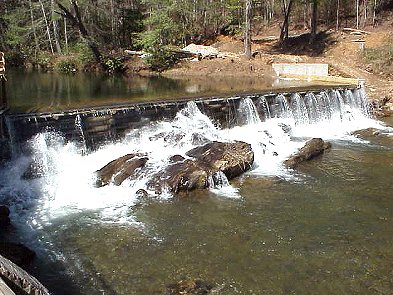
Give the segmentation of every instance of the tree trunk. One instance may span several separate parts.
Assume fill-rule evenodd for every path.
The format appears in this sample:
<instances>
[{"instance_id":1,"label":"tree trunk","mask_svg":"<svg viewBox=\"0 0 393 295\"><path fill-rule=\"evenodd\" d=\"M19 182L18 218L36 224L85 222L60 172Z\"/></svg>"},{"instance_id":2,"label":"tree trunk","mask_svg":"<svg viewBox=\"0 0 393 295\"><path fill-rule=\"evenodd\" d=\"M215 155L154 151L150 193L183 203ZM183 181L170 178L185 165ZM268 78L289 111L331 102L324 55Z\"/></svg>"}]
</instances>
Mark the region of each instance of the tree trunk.
<instances>
[{"instance_id":1,"label":"tree trunk","mask_svg":"<svg viewBox=\"0 0 393 295\"><path fill-rule=\"evenodd\" d=\"M245 35L244 40L245 54L248 59L251 59L251 27L252 7L252 0L246 0L245 19Z\"/></svg>"},{"instance_id":2,"label":"tree trunk","mask_svg":"<svg viewBox=\"0 0 393 295\"><path fill-rule=\"evenodd\" d=\"M68 42L67 24L67 23L66 19L67 20L64 16L63 18L64 22L64 30L65 46L66 54L68 54L69 53Z\"/></svg>"},{"instance_id":3,"label":"tree trunk","mask_svg":"<svg viewBox=\"0 0 393 295\"><path fill-rule=\"evenodd\" d=\"M374 0L373 11L373 22L372 20L373 24L373 27L375 27L376 23L376 14L377 4L377 0Z\"/></svg>"},{"instance_id":4,"label":"tree trunk","mask_svg":"<svg viewBox=\"0 0 393 295\"><path fill-rule=\"evenodd\" d=\"M46 30L48 37L49 42L52 55L53 53L54 55L53 43L52 45L52 40L50 32L49 24L47 19L44 6L42 0L39 0L39 2L41 6L41 8L43 15L46 26Z\"/></svg>"},{"instance_id":5,"label":"tree trunk","mask_svg":"<svg viewBox=\"0 0 393 295\"><path fill-rule=\"evenodd\" d=\"M356 29L359 29L359 0L356 0Z\"/></svg>"},{"instance_id":6,"label":"tree trunk","mask_svg":"<svg viewBox=\"0 0 393 295\"><path fill-rule=\"evenodd\" d=\"M336 30L338 33L339 27L339 16L340 4L340 0L337 0L337 4L336 17Z\"/></svg>"},{"instance_id":7,"label":"tree trunk","mask_svg":"<svg viewBox=\"0 0 393 295\"><path fill-rule=\"evenodd\" d=\"M70 0L74 10L74 14L72 14L70 10L57 1L56 2L61 11L63 11L59 13L64 17L70 20L72 25L79 30L81 37L84 39L91 50L97 62L102 64L101 56L102 58L102 56L100 51L96 43L90 35L85 27L80 14L79 7L76 1L77 0Z\"/></svg>"},{"instance_id":8,"label":"tree trunk","mask_svg":"<svg viewBox=\"0 0 393 295\"><path fill-rule=\"evenodd\" d=\"M34 41L35 46L34 55L35 60L37 60L37 55L40 50L39 48L39 44L37 35L36 30L34 23L34 19L33 8L31 0L29 0L30 13L31 23L33 31Z\"/></svg>"},{"instance_id":9,"label":"tree trunk","mask_svg":"<svg viewBox=\"0 0 393 295\"><path fill-rule=\"evenodd\" d=\"M54 17L54 0L51 0L51 10L52 18L53 34L55 42L55 46L56 46L57 53L61 54L61 48L59 38L58 29L58 25L57 21Z\"/></svg>"},{"instance_id":10,"label":"tree trunk","mask_svg":"<svg viewBox=\"0 0 393 295\"><path fill-rule=\"evenodd\" d=\"M312 44L315 40L317 32L317 8L318 0L313 0L312 7L312 14L311 23L310 38L309 43Z\"/></svg>"},{"instance_id":11,"label":"tree trunk","mask_svg":"<svg viewBox=\"0 0 393 295\"><path fill-rule=\"evenodd\" d=\"M289 24L289 19L292 5L293 1L291 0L287 1L289 2L287 4L286 0L282 0L282 10L284 17L284 19L283 23L281 27L280 38L280 42L281 44L284 40L288 39L289 33L289 28L288 30Z\"/></svg>"}]
</instances>

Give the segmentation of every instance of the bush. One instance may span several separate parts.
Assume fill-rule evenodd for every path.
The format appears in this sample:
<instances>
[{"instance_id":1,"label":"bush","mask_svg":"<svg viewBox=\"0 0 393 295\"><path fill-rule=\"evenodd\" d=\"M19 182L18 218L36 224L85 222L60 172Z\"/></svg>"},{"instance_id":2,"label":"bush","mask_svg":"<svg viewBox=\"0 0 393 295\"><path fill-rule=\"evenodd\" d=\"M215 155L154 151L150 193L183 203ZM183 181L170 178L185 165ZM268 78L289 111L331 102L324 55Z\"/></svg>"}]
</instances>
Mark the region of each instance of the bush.
<instances>
[{"instance_id":1,"label":"bush","mask_svg":"<svg viewBox=\"0 0 393 295\"><path fill-rule=\"evenodd\" d=\"M177 57L175 55L170 49L166 47L162 47L162 48L155 50L151 51L146 59L146 62L151 69L158 72L161 72L168 69L172 67L179 61Z\"/></svg>"},{"instance_id":2,"label":"bush","mask_svg":"<svg viewBox=\"0 0 393 295\"><path fill-rule=\"evenodd\" d=\"M123 58L121 57L117 57L111 56L109 57L104 57L103 59L103 63L106 69L109 73L123 72L125 71L125 67L123 62Z\"/></svg>"},{"instance_id":3,"label":"bush","mask_svg":"<svg viewBox=\"0 0 393 295\"><path fill-rule=\"evenodd\" d=\"M72 73L76 72L79 68L79 64L78 59L72 56L63 56L56 60L55 59L54 67L56 71L64 73Z\"/></svg>"},{"instance_id":4,"label":"bush","mask_svg":"<svg viewBox=\"0 0 393 295\"><path fill-rule=\"evenodd\" d=\"M80 43L77 43L70 48L70 52L74 53L75 54L82 65L86 65L87 64L95 61L95 59L92 53L90 48L88 47L86 43L82 42L78 42Z\"/></svg>"}]
</instances>

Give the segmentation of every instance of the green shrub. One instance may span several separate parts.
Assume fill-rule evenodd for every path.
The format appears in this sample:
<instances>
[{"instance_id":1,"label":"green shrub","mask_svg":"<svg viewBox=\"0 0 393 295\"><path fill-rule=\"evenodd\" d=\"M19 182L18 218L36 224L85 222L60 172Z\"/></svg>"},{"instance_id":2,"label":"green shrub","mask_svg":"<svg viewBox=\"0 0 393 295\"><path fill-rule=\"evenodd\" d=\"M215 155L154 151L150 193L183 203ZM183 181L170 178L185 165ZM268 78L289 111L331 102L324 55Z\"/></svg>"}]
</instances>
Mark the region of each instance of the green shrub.
<instances>
[{"instance_id":1,"label":"green shrub","mask_svg":"<svg viewBox=\"0 0 393 295\"><path fill-rule=\"evenodd\" d=\"M56 60L54 66L55 70L62 73L72 73L76 72L79 68L79 63L77 59L75 57L71 56L63 56Z\"/></svg>"},{"instance_id":2,"label":"green shrub","mask_svg":"<svg viewBox=\"0 0 393 295\"><path fill-rule=\"evenodd\" d=\"M109 73L123 72L125 71L125 67L123 61L123 57L117 57L112 56L108 57L104 57L103 59L103 63L106 69Z\"/></svg>"},{"instance_id":3,"label":"green shrub","mask_svg":"<svg viewBox=\"0 0 393 295\"><path fill-rule=\"evenodd\" d=\"M166 47L162 47L162 48L156 50L152 50L146 58L146 62L151 69L158 72L161 72L172 67L178 62L178 58L175 55L170 49Z\"/></svg>"},{"instance_id":4,"label":"green shrub","mask_svg":"<svg viewBox=\"0 0 393 295\"><path fill-rule=\"evenodd\" d=\"M87 64L95 61L94 55L92 54L91 50L85 42L79 42L70 47L70 52L75 54L77 58L83 66Z\"/></svg>"}]
</instances>

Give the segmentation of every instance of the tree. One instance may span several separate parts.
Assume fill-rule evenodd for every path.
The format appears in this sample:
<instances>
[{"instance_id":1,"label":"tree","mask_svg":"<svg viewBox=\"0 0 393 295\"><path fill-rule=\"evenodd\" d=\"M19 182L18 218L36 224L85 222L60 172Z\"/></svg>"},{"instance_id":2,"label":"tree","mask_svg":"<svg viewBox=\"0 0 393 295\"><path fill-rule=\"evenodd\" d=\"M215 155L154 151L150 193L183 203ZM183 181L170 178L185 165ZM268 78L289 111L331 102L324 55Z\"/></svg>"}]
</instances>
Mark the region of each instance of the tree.
<instances>
[{"instance_id":1,"label":"tree","mask_svg":"<svg viewBox=\"0 0 393 295\"><path fill-rule=\"evenodd\" d=\"M72 14L71 9L66 7L57 0L55 0L61 12L57 12L67 19L69 19L74 27L79 30L82 38L84 39L91 50L95 58L98 63L102 63L101 59L102 55L94 39L90 35L83 22L79 7L76 0L70 0L71 6L73 12Z\"/></svg>"},{"instance_id":2,"label":"tree","mask_svg":"<svg viewBox=\"0 0 393 295\"><path fill-rule=\"evenodd\" d=\"M281 4L282 11L284 18L283 23L281 26L280 39L280 43L283 43L287 38L288 40L289 30L289 21L290 13L292 8L293 0L282 0Z\"/></svg>"},{"instance_id":3,"label":"tree","mask_svg":"<svg viewBox=\"0 0 393 295\"><path fill-rule=\"evenodd\" d=\"M246 0L245 17L245 34L244 38L245 54L248 59L251 59L251 28L252 8L252 0Z\"/></svg>"},{"instance_id":4,"label":"tree","mask_svg":"<svg viewBox=\"0 0 393 295\"><path fill-rule=\"evenodd\" d=\"M318 0L313 0L312 3L312 12L311 21L310 36L309 43L312 44L315 40L317 32L317 22L318 4Z\"/></svg>"}]
</instances>

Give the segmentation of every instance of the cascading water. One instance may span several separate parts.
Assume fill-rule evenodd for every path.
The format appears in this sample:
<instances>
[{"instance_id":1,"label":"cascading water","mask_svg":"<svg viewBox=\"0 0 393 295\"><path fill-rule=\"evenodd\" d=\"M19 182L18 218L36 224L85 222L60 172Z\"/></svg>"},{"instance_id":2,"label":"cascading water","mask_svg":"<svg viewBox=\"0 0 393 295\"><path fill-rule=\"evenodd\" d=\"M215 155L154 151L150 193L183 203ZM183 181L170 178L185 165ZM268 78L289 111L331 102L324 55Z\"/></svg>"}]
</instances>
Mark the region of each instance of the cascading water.
<instances>
[{"instance_id":1,"label":"cascading water","mask_svg":"<svg viewBox=\"0 0 393 295\"><path fill-rule=\"evenodd\" d=\"M186 107L179 112L172 122L162 121L131 132L119 143L109 144L85 156L86 149L79 150L77 143L65 143L60 135L53 133L38 134L29 141L33 156L19 165L19 170L14 167L14 174L9 183L1 188L4 195L23 195L26 189L33 200L26 198L26 202L36 202L30 221L35 224L45 224L56 218L89 210L98 218L112 222L134 222L130 207L138 201L136 192L142 188L154 195L146 186L150 176L168 165L170 157L176 154L183 155L190 149L210 141L233 141L240 140L250 143L255 154L254 166L250 173L258 175L273 175L290 178L291 173L283 167L282 162L305 142L291 140L292 137L304 138L319 137L326 139L335 139L350 138L350 131L379 125L367 116L364 92L360 89L353 92L347 90L343 95L339 91L311 93L305 95L295 94L290 97L289 104L285 95L278 95L268 107L265 97L260 97L259 102L262 106L266 120L262 122L253 101L248 97L241 99L238 110L238 116L243 124L229 129L221 129L213 124L211 120L199 110L195 103L189 102ZM149 159L146 169L146 173L133 180L128 180L118 187L112 185L101 188L94 188L94 172L112 160L129 153L146 153ZM217 175L219 185L210 185L216 191L229 186L228 182L223 180L223 175ZM74 124L79 131L85 143L81 117L77 115ZM35 179L29 180L22 176L29 167L36 172ZM163 198L172 196L168 193L156 197ZM5 193L11 187L17 188ZM234 195L233 189L228 195ZM225 196L225 188L221 192Z\"/></svg>"},{"instance_id":2,"label":"cascading water","mask_svg":"<svg viewBox=\"0 0 393 295\"><path fill-rule=\"evenodd\" d=\"M20 155L0 170L0 200L11 207L13 224L20 228L27 228L23 235L27 239L26 231L36 234L32 239L50 243L53 236L60 235L73 226L79 228L81 224L93 231L94 225L106 226L105 235L113 229L124 226L127 236L130 228L142 233L158 244L176 245L180 239L175 234L172 241L166 235L156 231L137 214L142 205L151 202L158 207L163 201L180 206L179 212L184 212L186 222L194 212L188 208L188 202L171 202L173 195L165 188L161 194L149 189L148 183L152 176L168 166L173 155L180 155L188 159L187 151L211 141L233 142L238 140L250 143L254 154L254 163L250 170L240 182L230 183L224 174L220 172L212 175L209 180L208 190L218 197L209 198L225 207L221 215L203 219L201 226L195 229L214 228L210 236L220 235L229 215L237 214L232 224L235 244L250 245L269 253L276 250L273 245L267 246L259 237L236 235L237 226L245 225L247 229L253 224L258 228L267 227L268 237L281 227L286 228L289 220L271 222L265 220L260 223L249 216L256 213L243 210L240 199L249 197L242 190L249 179L260 179L275 176L287 183L297 183L304 176L283 166L283 161L305 143L309 138L318 137L337 143L348 141L356 145L360 141L350 133L354 131L371 127L383 129L380 123L370 118L365 92L361 89L352 91L324 91L317 93L269 96L239 98L238 104L231 99L231 107L237 106L235 121L230 128L223 129L203 113L194 102L190 102L171 120L159 121L129 132L122 140L101 146L98 150L86 152L79 142L67 142L59 133L49 132L38 134L29 140L30 155ZM142 173L137 173L136 177L125 181L119 186L112 185L96 188L94 172L113 160L130 153L143 153L149 158ZM79 132L81 141L85 142L84 133L81 117L75 116L75 127ZM121 252L132 252L129 245L116 236ZM191 241L189 245L201 242L197 249L204 251L204 234L195 241ZM258 197L264 198L267 191L260 193L261 187L256 187ZM178 219L168 221L169 232ZM311 242L297 251L302 251L316 241L313 236ZM234 203L239 207L232 211L225 211ZM148 192L148 197L141 197L140 188ZM71 249L83 247L83 244L72 244ZM170 250L160 257L165 257L174 251ZM285 243L281 236L276 244ZM194 249L197 256L204 252ZM278 202L278 207L272 207L273 211L283 204ZM98 256L92 249L92 257ZM207 196L204 191L196 193ZM274 213L281 216L281 210ZM156 218L165 219L161 214ZM106 253L98 259L107 257ZM151 253L161 252L154 249ZM296 214L301 214L301 207Z\"/></svg>"}]
</instances>

